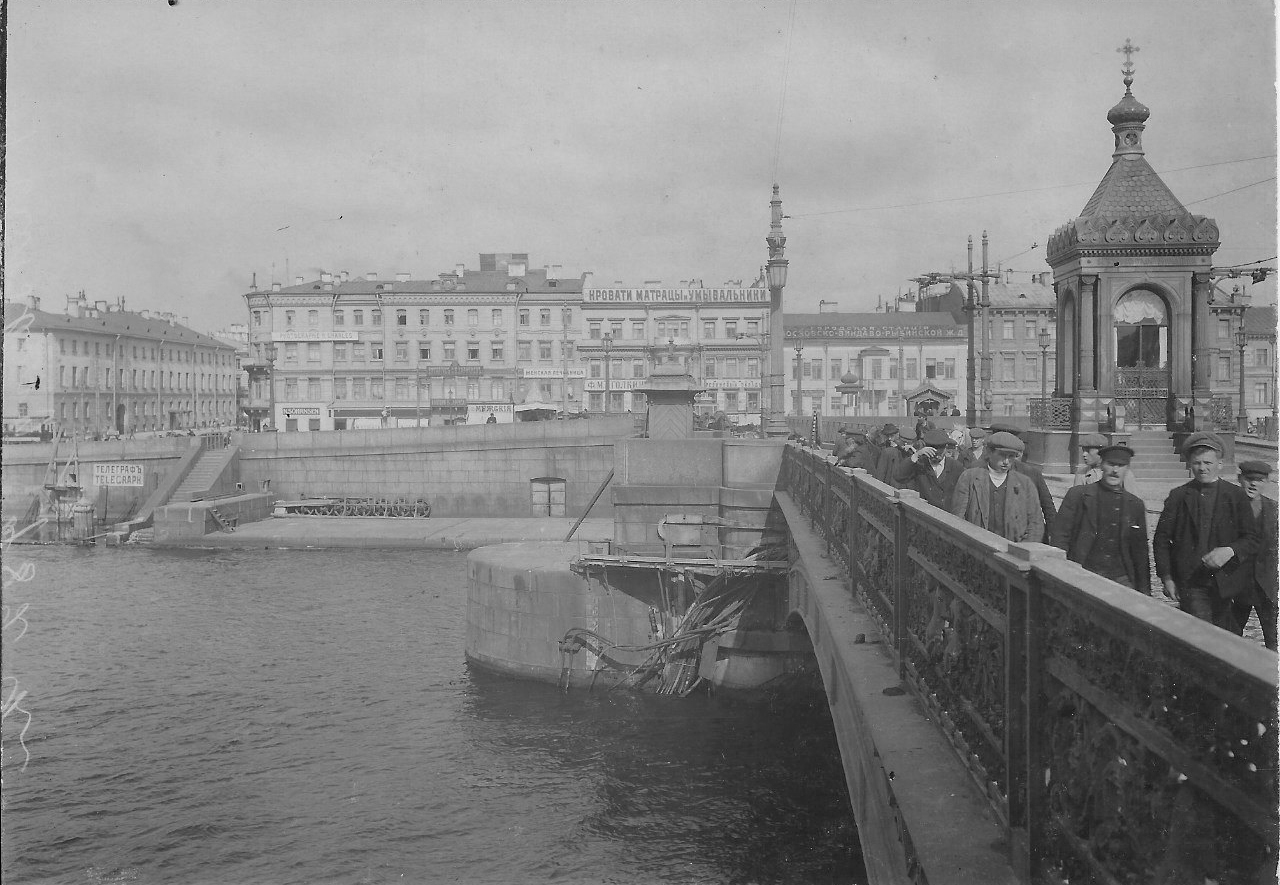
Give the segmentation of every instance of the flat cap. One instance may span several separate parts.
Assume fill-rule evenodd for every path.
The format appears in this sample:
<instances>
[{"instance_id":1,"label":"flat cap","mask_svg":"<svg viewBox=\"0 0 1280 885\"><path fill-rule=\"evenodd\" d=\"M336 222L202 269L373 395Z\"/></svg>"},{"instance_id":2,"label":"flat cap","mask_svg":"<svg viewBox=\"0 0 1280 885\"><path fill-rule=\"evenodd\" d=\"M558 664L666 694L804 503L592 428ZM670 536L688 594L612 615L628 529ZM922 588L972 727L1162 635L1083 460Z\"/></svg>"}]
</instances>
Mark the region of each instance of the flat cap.
<instances>
[{"instance_id":1,"label":"flat cap","mask_svg":"<svg viewBox=\"0 0 1280 885\"><path fill-rule=\"evenodd\" d=\"M1081 436L1079 443L1080 448L1096 448L1101 449L1108 445L1108 440L1103 434L1097 433L1090 433Z\"/></svg>"},{"instance_id":2,"label":"flat cap","mask_svg":"<svg viewBox=\"0 0 1280 885\"><path fill-rule=\"evenodd\" d=\"M1104 462L1124 466L1128 465L1134 456L1134 452L1128 445L1121 443L1117 443L1100 447L1099 452L1100 457Z\"/></svg>"},{"instance_id":3,"label":"flat cap","mask_svg":"<svg viewBox=\"0 0 1280 885\"><path fill-rule=\"evenodd\" d=\"M1009 451L1018 454L1023 453L1025 447L1023 442L1015 435L1008 432L1000 431L992 434L986 441L986 446L991 449Z\"/></svg>"},{"instance_id":4,"label":"flat cap","mask_svg":"<svg viewBox=\"0 0 1280 885\"><path fill-rule=\"evenodd\" d=\"M993 433L1008 433L1019 437L1024 430L1011 424L1005 423L993 423L986 428Z\"/></svg>"},{"instance_id":5,"label":"flat cap","mask_svg":"<svg viewBox=\"0 0 1280 885\"><path fill-rule=\"evenodd\" d=\"M971 439L981 439L987 436L987 432L985 429L978 427L966 428Z\"/></svg>"},{"instance_id":6,"label":"flat cap","mask_svg":"<svg viewBox=\"0 0 1280 885\"><path fill-rule=\"evenodd\" d=\"M939 429L929 429L923 435L923 441L926 446L937 448L942 448L952 443L950 437L943 431Z\"/></svg>"},{"instance_id":7,"label":"flat cap","mask_svg":"<svg viewBox=\"0 0 1280 885\"><path fill-rule=\"evenodd\" d=\"M1188 456L1193 449L1202 447L1212 449L1220 455L1225 451L1222 439L1212 432L1201 431L1190 434L1185 441L1183 447L1183 454Z\"/></svg>"},{"instance_id":8,"label":"flat cap","mask_svg":"<svg viewBox=\"0 0 1280 885\"><path fill-rule=\"evenodd\" d=\"M887 423L881 428L881 433L886 436L895 436L899 434L899 429L895 424Z\"/></svg>"},{"instance_id":9,"label":"flat cap","mask_svg":"<svg viewBox=\"0 0 1280 885\"><path fill-rule=\"evenodd\" d=\"M1250 477L1265 478L1269 477L1273 470L1272 466L1264 461L1256 460L1244 461L1238 465L1240 475Z\"/></svg>"}]
</instances>

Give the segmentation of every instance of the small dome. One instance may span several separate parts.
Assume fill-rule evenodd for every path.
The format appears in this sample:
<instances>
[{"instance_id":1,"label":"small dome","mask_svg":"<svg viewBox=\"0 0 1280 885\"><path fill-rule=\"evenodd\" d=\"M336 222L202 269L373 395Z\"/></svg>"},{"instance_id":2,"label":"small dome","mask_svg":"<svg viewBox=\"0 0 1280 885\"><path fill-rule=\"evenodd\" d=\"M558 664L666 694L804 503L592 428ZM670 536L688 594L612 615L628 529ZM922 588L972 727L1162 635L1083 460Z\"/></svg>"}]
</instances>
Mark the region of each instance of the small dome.
<instances>
[{"instance_id":1,"label":"small dome","mask_svg":"<svg viewBox=\"0 0 1280 885\"><path fill-rule=\"evenodd\" d=\"M1150 110L1133 96L1131 92L1126 91L1125 97L1108 112L1107 119L1114 126L1129 124L1141 124L1146 122L1150 115Z\"/></svg>"},{"instance_id":2,"label":"small dome","mask_svg":"<svg viewBox=\"0 0 1280 885\"><path fill-rule=\"evenodd\" d=\"M855 374L850 371L841 376L840 381L841 385L850 385L859 381L860 380Z\"/></svg>"}]
</instances>

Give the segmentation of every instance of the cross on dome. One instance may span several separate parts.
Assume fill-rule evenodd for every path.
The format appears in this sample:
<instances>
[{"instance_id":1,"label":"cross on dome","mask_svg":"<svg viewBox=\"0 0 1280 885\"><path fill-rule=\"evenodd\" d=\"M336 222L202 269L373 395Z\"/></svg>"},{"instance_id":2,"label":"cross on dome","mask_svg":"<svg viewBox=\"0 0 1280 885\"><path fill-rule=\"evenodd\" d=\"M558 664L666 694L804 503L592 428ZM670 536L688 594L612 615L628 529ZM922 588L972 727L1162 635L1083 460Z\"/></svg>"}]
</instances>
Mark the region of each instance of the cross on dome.
<instances>
[{"instance_id":1,"label":"cross on dome","mask_svg":"<svg viewBox=\"0 0 1280 885\"><path fill-rule=\"evenodd\" d=\"M1130 38L1126 38L1126 43L1115 51L1122 53L1126 56L1126 60L1122 66L1122 72L1124 75L1124 82L1128 91L1133 81L1134 66L1132 60L1133 54L1140 51L1140 47L1133 46Z\"/></svg>"}]
</instances>

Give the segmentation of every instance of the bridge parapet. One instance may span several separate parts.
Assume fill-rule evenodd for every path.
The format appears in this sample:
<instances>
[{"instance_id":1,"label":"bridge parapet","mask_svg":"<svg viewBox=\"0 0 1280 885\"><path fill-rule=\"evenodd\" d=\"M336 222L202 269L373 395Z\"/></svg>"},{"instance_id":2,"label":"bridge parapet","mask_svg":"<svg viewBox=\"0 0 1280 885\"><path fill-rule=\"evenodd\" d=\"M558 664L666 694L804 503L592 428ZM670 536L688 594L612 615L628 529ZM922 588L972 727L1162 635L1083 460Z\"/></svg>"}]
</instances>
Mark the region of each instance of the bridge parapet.
<instances>
[{"instance_id":1,"label":"bridge parapet","mask_svg":"<svg viewBox=\"0 0 1280 885\"><path fill-rule=\"evenodd\" d=\"M850 591L878 624L898 675L934 719L1008 834L1012 867L1024 882L1056 878L1074 881L1270 881L1275 875L1277 830L1276 655L1153 599L1091 574L1046 545L1010 543L859 472L837 468L832 459L790 444L785 451L778 489L799 507L826 542L829 556L844 563Z\"/></svg>"}]
</instances>

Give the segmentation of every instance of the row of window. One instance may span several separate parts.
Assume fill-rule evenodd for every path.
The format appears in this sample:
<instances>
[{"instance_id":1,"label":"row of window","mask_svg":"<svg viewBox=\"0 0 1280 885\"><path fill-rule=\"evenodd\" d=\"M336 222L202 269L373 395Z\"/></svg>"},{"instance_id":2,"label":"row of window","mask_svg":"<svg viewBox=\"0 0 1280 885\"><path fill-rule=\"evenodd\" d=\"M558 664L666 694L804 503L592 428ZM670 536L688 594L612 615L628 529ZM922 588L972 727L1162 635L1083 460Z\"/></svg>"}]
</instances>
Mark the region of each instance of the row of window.
<instances>
[{"instance_id":1,"label":"row of window","mask_svg":"<svg viewBox=\"0 0 1280 885\"><path fill-rule=\"evenodd\" d=\"M194 412L197 417L201 416L212 417L220 415L229 418L232 412L232 406L229 402L217 403L202 401L197 403L187 400L181 401L167 401L161 405L161 412L176 412L183 413ZM59 418L61 422L91 421L94 417L93 400L82 401L65 401L59 404ZM136 417L149 417L156 413L156 403L151 400L136 402L133 409ZM108 401L101 404L100 414L104 424L111 425L113 404ZM19 403L19 417L28 417L28 403Z\"/></svg>"},{"instance_id":2,"label":"row of window","mask_svg":"<svg viewBox=\"0 0 1280 885\"><path fill-rule=\"evenodd\" d=\"M362 401L389 399L402 402L430 403L429 383L423 379L420 386L414 386L418 378L404 376L389 378L356 376L328 378L312 377L304 379L286 378L284 384L284 398L285 402L300 401L300 395L309 401L346 400ZM506 382L500 379L472 379L462 382L468 400L479 401L484 390L491 401L507 400L508 392ZM458 399L459 383L458 379L447 379L442 386L445 399ZM263 390L260 385L255 385L255 398L262 399Z\"/></svg>"},{"instance_id":3,"label":"row of window","mask_svg":"<svg viewBox=\"0 0 1280 885\"><path fill-rule=\"evenodd\" d=\"M366 309L360 308L344 309L332 309L332 321L334 326L346 326L349 313L352 326L365 326ZM409 309L395 309L392 315L395 326L408 326L411 315ZM367 310L370 326L381 327L384 321L384 310L380 308L371 308ZM538 326L552 328L553 309L544 308L537 311ZM439 309L443 325L448 326L455 325L458 311L451 308ZM533 313L531 309L518 309L517 314L518 325L524 327L532 326ZM471 327L479 327L480 309L465 309L466 324ZM431 309L425 308L416 311L418 325L425 327L431 325ZM299 311L290 309L283 312L285 328L297 326ZM502 326L504 321L504 309L494 307L490 312L490 321L492 326ZM320 323L320 310L310 308L306 313L306 324L311 327L318 327ZM253 325L261 327L270 312L263 310L253 310L252 315ZM567 327L572 324L572 309L560 309L560 321L562 326Z\"/></svg>"},{"instance_id":4,"label":"row of window","mask_svg":"<svg viewBox=\"0 0 1280 885\"><path fill-rule=\"evenodd\" d=\"M161 371L157 374L157 370L115 369L114 388L112 369L105 368L93 373L89 367L58 366L58 385L59 389L78 388L92 388L100 381L100 389L110 390L115 389L125 390L156 389L157 379L161 389L178 390L199 390L213 392L231 391L233 387L232 376L220 374L181 372L167 372Z\"/></svg>"},{"instance_id":5,"label":"row of window","mask_svg":"<svg viewBox=\"0 0 1280 885\"><path fill-rule=\"evenodd\" d=\"M1024 340L1038 343L1039 332L1042 327L1041 323L1033 318L1026 318L1023 322ZM1016 336L1016 327L1017 321L1012 319L1003 319L1001 323L1001 339L1006 340L1014 340ZM1051 341L1056 339L1056 329L1052 326L1043 326L1049 330Z\"/></svg>"},{"instance_id":6,"label":"row of window","mask_svg":"<svg viewBox=\"0 0 1280 885\"><path fill-rule=\"evenodd\" d=\"M181 362L228 366L232 365L232 354L196 349L192 350L146 346L130 345L132 359L138 359L141 350L141 358L156 361L158 352L160 360L176 362ZM90 342L74 339L58 338L60 355L90 355ZM115 358L115 341L107 342L93 341L92 355L102 357ZM26 338L16 338L18 351L25 350ZM123 357L126 353L125 346L121 344L119 356Z\"/></svg>"},{"instance_id":7,"label":"row of window","mask_svg":"<svg viewBox=\"0 0 1280 885\"><path fill-rule=\"evenodd\" d=\"M759 338L761 331L761 321L755 318L742 321L734 319L719 320L704 320L702 324L702 336L704 340L721 338L734 339L741 335ZM619 320L592 320L588 319L588 334L591 339L601 339L607 336L611 339L626 339L625 326L630 325L630 339L646 340L646 321L634 319L629 321ZM688 340L690 332L690 321L679 319L666 320L660 319L655 321L656 336L659 341L673 339ZM723 323L723 335L717 335L717 330ZM739 330L739 322L743 322L741 334Z\"/></svg>"},{"instance_id":8,"label":"row of window","mask_svg":"<svg viewBox=\"0 0 1280 885\"><path fill-rule=\"evenodd\" d=\"M886 378L884 373L887 362L888 380L896 380L898 376L898 359L867 358L849 360L848 367L855 377L881 381ZM803 372L803 378L821 380L829 361L829 379L836 380L841 379L844 362L839 359L826 361L816 360L802 360L798 368L793 365L791 374L794 381L798 371ZM956 376L957 360L953 358L940 359L926 358L924 362L924 378L954 380ZM904 380L919 380L920 361L916 358L904 358L905 369Z\"/></svg>"},{"instance_id":9,"label":"row of window","mask_svg":"<svg viewBox=\"0 0 1280 885\"><path fill-rule=\"evenodd\" d=\"M384 361L387 357L384 341L365 342L336 342L332 344L333 361L337 363L348 362ZM458 362L460 353L467 362L479 362L482 358L483 343L477 341L459 342L444 341L436 352L445 363ZM534 359L535 347L538 361L549 361L553 359L553 341L521 341L517 343L517 360L530 361ZM501 341L490 341L487 356L490 362L503 363L506 358L506 344ZM393 342L392 357L395 362L409 362L411 350L410 342ZM283 350L283 360L286 365L297 364L302 353L297 343L285 343ZM433 342L419 341L416 345L417 362L431 362L433 357ZM321 343L308 342L305 346L305 362L318 363L322 361ZM573 359L575 346L569 342L561 342L560 354L561 359Z\"/></svg>"}]
</instances>

